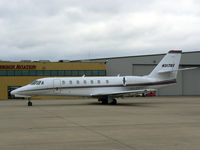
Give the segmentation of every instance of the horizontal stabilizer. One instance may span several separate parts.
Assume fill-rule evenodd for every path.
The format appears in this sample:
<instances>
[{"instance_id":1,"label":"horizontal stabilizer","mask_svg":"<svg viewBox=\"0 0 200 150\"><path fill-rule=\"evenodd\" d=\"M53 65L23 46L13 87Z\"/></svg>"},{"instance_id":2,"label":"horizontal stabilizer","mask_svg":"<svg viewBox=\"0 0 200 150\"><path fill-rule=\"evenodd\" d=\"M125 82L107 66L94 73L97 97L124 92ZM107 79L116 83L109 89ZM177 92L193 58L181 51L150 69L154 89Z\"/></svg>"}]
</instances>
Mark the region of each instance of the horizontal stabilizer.
<instances>
[{"instance_id":1,"label":"horizontal stabilizer","mask_svg":"<svg viewBox=\"0 0 200 150\"><path fill-rule=\"evenodd\" d=\"M189 68L185 68L173 70L161 70L157 73L166 73L176 71L180 71L191 70L199 68L197 67L191 67Z\"/></svg>"},{"instance_id":2,"label":"horizontal stabilizer","mask_svg":"<svg viewBox=\"0 0 200 150\"><path fill-rule=\"evenodd\" d=\"M191 70L199 68L200 67L191 67L189 68L185 68L179 69L176 71L180 71Z\"/></svg>"}]
</instances>

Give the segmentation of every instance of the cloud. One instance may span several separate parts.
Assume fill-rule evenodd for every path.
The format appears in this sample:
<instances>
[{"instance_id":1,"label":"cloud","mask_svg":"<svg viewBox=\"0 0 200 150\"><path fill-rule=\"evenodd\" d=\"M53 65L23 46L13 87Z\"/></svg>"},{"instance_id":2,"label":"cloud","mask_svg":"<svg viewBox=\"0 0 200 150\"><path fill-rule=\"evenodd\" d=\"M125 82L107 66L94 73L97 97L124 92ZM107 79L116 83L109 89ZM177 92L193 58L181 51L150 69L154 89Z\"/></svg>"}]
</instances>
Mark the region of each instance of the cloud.
<instances>
[{"instance_id":1,"label":"cloud","mask_svg":"<svg viewBox=\"0 0 200 150\"><path fill-rule=\"evenodd\" d=\"M55 61L62 59L76 59L118 56L141 54L160 53L166 52L170 49L182 49L186 51L198 50L199 46L200 28L199 30L200 22L199 18L200 14L200 2L195 0L170 0L166 1L150 0L142 0L138 1L134 0L83 0L42 0L13 0L12 3L2 0L0 3L0 42L1 60L10 60L33 59L31 60L48 59Z\"/></svg>"}]
</instances>

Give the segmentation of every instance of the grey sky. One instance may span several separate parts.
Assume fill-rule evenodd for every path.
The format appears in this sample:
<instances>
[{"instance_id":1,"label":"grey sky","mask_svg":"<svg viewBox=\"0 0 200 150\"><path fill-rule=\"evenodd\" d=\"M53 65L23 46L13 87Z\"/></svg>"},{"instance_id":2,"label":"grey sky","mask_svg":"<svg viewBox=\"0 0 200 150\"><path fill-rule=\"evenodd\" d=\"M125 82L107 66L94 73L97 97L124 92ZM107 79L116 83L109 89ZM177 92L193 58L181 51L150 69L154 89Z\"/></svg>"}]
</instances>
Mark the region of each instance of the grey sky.
<instances>
[{"instance_id":1,"label":"grey sky","mask_svg":"<svg viewBox=\"0 0 200 150\"><path fill-rule=\"evenodd\" d=\"M200 1L196 0L14 0L10 1L6 0L0 0L0 60L15 60L28 59L35 60L48 59L52 61L56 61L62 59L75 59L92 58L121 56L160 53L164 53L171 49L181 49L184 51L190 51L199 50L200 44Z\"/></svg>"}]
</instances>

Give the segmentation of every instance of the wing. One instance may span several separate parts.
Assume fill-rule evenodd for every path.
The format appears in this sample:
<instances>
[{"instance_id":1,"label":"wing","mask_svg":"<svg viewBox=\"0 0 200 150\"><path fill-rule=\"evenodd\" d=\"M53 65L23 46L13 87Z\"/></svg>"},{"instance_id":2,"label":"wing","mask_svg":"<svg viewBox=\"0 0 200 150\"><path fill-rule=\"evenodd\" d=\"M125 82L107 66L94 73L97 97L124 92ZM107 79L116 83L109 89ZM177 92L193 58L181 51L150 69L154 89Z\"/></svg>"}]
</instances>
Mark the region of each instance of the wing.
<instances>
[{"instance_id":1,"label":"wing","mask_svg":"<svg viewBox=\"0 0 200 150\"><path fill-rule=\"evenodd\" d=\"M95 97L106 96L110 95L113 96L117 96L115 97L119 96L131 94L137 94L135 95L140 94L141 94L145 93L143 94L148 93L153 91L157 91L154 89L141 89L139 90L134 90L124 91L110 92L104 92L91 94L90 96Z\"/></svg>"},{"instance_id":2,"label":"wing","mask_svg":"<svg viewBox=\"0 0 200 150\"><path fill-rule=\"evenodd\" d=\"M13 96L17 97L21 97L28 98L32 96L22 95L16 94Z\"/></svg>"}]
</instances>

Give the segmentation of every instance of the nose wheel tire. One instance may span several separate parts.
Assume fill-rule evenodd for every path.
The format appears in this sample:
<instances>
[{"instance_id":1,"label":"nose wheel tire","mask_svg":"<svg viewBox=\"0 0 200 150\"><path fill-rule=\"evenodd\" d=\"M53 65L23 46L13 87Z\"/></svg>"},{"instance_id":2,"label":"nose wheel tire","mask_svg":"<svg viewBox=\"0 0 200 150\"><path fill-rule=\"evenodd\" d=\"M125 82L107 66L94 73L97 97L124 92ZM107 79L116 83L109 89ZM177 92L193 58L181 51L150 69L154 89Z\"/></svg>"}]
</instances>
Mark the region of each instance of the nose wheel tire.
<instances>
[{"instance_id":1,"label":"nose wheel tire","mask_svg":"<svg viewBox=\"0 0 200 150\"><path fill-rule=\"evenodd\" d=\"M31 103L30 99L28 99L28 106L32 106L32 101Z\"/></svg>"}]
</instances>

